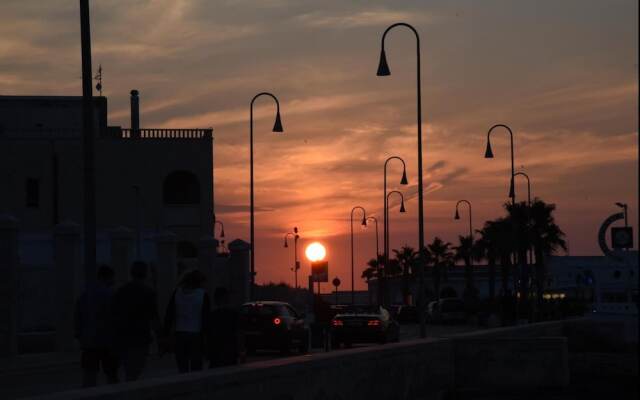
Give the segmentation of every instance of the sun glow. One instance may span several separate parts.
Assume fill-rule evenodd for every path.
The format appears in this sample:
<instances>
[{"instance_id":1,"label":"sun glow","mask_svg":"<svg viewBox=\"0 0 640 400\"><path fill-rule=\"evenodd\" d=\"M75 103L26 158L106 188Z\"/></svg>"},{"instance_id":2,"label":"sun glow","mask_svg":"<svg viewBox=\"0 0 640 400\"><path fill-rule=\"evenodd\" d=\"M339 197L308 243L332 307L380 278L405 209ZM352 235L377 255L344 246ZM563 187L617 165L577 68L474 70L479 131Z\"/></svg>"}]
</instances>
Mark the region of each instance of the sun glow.
<instances>
[{"instance_id":1,"label":"sun glow","mask_svg":"<svg viewBox=\"0 0 640 400\"><path fill-rule=\"evenodd\" d=\"M312 262L322 261L326 255L326 250L324 246L319 242L315 242L310 244L306 247L305 254L308 259Z\"/></svg>"}]
</instances>

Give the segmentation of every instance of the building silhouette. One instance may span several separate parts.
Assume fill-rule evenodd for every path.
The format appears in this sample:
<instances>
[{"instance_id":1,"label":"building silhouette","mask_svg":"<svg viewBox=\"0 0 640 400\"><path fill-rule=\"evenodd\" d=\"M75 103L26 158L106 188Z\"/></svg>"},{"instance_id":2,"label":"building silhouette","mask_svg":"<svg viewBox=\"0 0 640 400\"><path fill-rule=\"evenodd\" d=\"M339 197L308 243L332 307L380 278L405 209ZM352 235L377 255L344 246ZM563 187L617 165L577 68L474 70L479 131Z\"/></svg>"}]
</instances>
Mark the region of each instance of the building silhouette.
<instances>
[{"instance_id":1,"label":"building silhouette","mask_svg":"<svg viewBox=\"0 0 640 400\"><path fill-rule=\"evenodd\" d=\"M131 126L127 128L108 125L108 103L106 97L94 97L96 143L97 225L98 232L105 232L119 226L128 227L136 232L139 241L157 232L168 230L177 236L178 258L187 264L197 257L199 237L213 234L213 144L212 129L160 129L140 128L139 93L134 89L131 93ZM0 96L0 213L7 213L18 218L22 231L35 232L49 230L61 222L69 220L82 224L82 96Z\"/></svg>"}]
</instances>

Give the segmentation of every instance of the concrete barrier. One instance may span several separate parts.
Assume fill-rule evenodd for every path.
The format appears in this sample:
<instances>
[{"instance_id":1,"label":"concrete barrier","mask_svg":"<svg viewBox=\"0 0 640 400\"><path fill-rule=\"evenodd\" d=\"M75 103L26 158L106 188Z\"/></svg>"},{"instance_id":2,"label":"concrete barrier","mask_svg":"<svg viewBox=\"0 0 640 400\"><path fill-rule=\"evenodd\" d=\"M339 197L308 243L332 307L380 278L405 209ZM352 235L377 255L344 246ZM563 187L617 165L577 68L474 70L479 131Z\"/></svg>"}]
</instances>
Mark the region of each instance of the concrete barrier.
<instances>
[{"instance_id":1,"label":"concrete barrier","mask_svg":"<svg viewBox=\"0 0 640 400\"><path fill-rule=\"evenodd\" d=\"M221 369L89 389L63 392L39 398L54 400L102 399L142 400L149 399L210 399L313 400L319 399L352 400L370 400L379 399L390 400L441 399L445 393L453 388L454 366L452 341L447 339L434 339L392 344L374 347L288 358Z\"/></svg>"},{"instance_id":2,"label":"concrete barrier","mask_svg":"<svg viewBox=\"0 0 640 400\"><path fill-rule=\"evenodd\" d=\"M562 331L563 321L506 328L501 328L459 335L452 338L417 340L371 347L360 348L259 362L234 367L83 390L70 391L39 398L53 400L101 399L207 399L214 398L240 400L248 399L275 400L347 399L354 400L413 400L440 399L454 390L476 389L480 390L488 388L494 391L527 390L565 387L569 382L569 370L566 337L531 337L532 334L551 334Z\"/></svg>"},{"instance_id":3,"label":"concrete barrier","mask_svg":"<svg viewBox=\"0 0 640 400\"><path fill-rule=\"evenodd\" d=\"M490 389L494 391L510 391L514 389L525 390L536 390L550 388L562 388L569 385L569 361L567 347L567 339L562 337L534 338L466 338L454 339L455 363L455 389Z\"/></svg>"}]
</instances>

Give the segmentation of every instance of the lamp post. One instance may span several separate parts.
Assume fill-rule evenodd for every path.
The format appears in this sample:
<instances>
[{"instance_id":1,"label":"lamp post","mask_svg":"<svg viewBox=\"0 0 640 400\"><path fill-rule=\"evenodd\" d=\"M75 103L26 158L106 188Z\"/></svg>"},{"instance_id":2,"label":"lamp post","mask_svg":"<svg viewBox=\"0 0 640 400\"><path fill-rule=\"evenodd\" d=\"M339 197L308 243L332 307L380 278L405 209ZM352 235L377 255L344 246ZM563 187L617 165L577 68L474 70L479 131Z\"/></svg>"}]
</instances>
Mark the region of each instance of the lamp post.
<instances>
[{"instance_id":1,"label":"lamp post","mask_svg":"<svg viewBox=\"0 0 640 400\"><path fill-rule=\"evenodd\" d=\"M462 199L464 200L460 200L456 203L455 210L455 214L454 218L455 220L459 220L460 219L459 212L458 208L460 203L465 203L468 205L469 211L469 237L473 240L472 216L472 208L471 203L467 200Z\"/></svg>"},{"instance_id":2,"label":"lamp post","mask_svg":"<svg viewBox=\"0 0 640 400\"><path fill-rule=\"evenodd\" d=\"M254 163L253 140L253 128L254 124L253 119L253 109L254 103L260 96L269 96L276 102L276 116L272 132L283 132L280 114L280 107L279 102L276 96L268 92L261 92L254 96L250 103L250 248L251 252L250 259L250 289L249 296L252 300L255 282L255 243L254 220Z\"/></svg>"},{"instance_id":3,"label":"lamp post","mask_svg":"<svg viewBox=\"0 0 640 400\"><path fill-rule=\"evenodd\" d=\"M297 243L299 238L298 231L297 227L294 227L294 232L289 232L285 234L284 241L284 247L288 249L288 243L287 239L290 235L294 240L294 266L291 270L294 271L294 288L298 288L297 272L299 268L299 265L297 253Z\"/></svg>"},{"instance_id":4,"label":"lamp post","mask_svg":"<svg viewBox=\"0 0 640 400\"><path fill-rule=\"evenodd\" d=\"M509 196L511 199L513 205L515 206L516 202L515 190L514 181L515 177L514 158L514 149L513 132L507 125L503 124L496 124L489 129L487 133L487 144L485 154L485 158L493 158L493 154L490 142L490 136L492 132L495 128L503 128L507 130L509 134L510 138L511 162L511 170L510 183ZM515 316L517 322L518 320L519 309L518 298L517 278L514 278L514 289L516 296L516 303ZM518 263L517 256L514 269L517 271L517 265ZM515 272L514 276L518 275Z\"/></svg>"},{"instance_id":5,"label":"lamp post","mask_svg":"<svg viewBox=\"0 0 640 400\"><path fill-rule=\"evenodd\" d=\"M528 206L531 207L531 185L530 178L526 173L522 172L518 172L514 174L514 178L515 180L515 176L522 176L526 178L527 182L527 191L528 197L527 195L528 202Z\"/></svg>"},{"instance_id":6,"label":"lamp post","mask_svg":"<svg viewBox=\"0 0 640 400\"><path fill-rule=\"evenodd\" d=\"M395 191L391 191L387 194L386 199L387 209L384 211L387 215L387 236L390 236L389 235L389 231L390 231L389 227L388 208L389 199L393 194L397 194L400 196L401 200L400 213L404 213L406 212L404 204L404 197L402 193L400 191L394 190ZM388 264L388 256L389 250L388 248L386 249L387 255L387 264L385 264L385 268ZM383 296L382 301L383 305L386 301L386 296ZM389 238L387 237L387 246L389 246L389 242L390 242Z\"/></svg>"},{"instance_id":7,"label":"lamp post","mask_svg":"<svg viewBox=\"0 0 640 400\"><path fill-rule=\"evenodd\" d=\"M376 252L376 261L377 261L379 254L379 249L378 230L378 221L376 217L372 216L368 217L367 217L366 221L368 222L370 220L374 221L375 225L375 234Z\"/></svg>"},{"instance_id":8,"label":"lamp post","mask_svg":"<svg viewBox=\"0 0 640 400\"><path fill-rule=\"evenodd\" d=\"M422 122L421 99L421 71L420 48L420 38L416 29L409 24L402 22L393 24L384 31L381 41L381 50L379 64L377 72L377 76L389 76L390 72L385 53L385 39L389 31L395 27L402 26L409 28L415 34L416 40L416 54L417 60L416 71L417 79L416 83L417 97L417 131L418 185L418 222L419 244L419 258L420 262L419 275L419 285L420 289L419 300L420 337L426 337L426 327L424 319L424 268L425 264L424 223L423 181L422 154Z\"/></svg>"},{"instance_id":9,"label":"lamp post","mask_svg":"<svg viewBox=\"0 0 640 400\"><path fill-rule=\"evenodd\" d=\"M88 288L95 281L96 265L96 190L95 167L95 155L94 108L93 97L91 47L90 18L89 0L80 0L81 49L82 71L82 118L83 130L82 141L83 163L83 225L84 247L84 268L85 284Z\"/></svg>"},{"instance_id":10,"label":"lamp post","mask_svg":"<svg viewBox=\"0 0 640 400\"><path fill-rule=\"evenodd\" d=\"M353 218L355 210L360 209L363 215L361 224L366 227L367 223L366 211L362 206L356 206L352 208L350 215L350 233L351 255L351 299L352 305L355 304L355 288L354 281L355 283L354 268L354 248L353 225Z\"/></svg>"},{"instance_id":11,"label":"lamp post","mask_svg":"<svg viewBox=\"0 0 640 400\"><path fill-rule=\"evenodd\" d=\"M388 223L387 200L387 169L388 165L391 160L398 160L402 163L403 171L400 183L402 185L407 185L408 181L406 173L406 163L400 156L391 156L385 160L384 166L383 191L383 243L384 249L383 260L385 269L389 262L388 235L388 229L387 227ZM384 268L383 273L378 276L379 293L378 297L379 304L382 305L384 301L385 297L383 293L385 289L385 283Z\"/></svg>"},{"instance_id":12,"label":"lamp post","mask_svg":"<svg viewBox=\"0 0 640 400\"><path fill-rule=\"evenodd\" d=\"M510 135L511 155L511 174L510 183L509 196L512 200L512 205L516 202L515 198L514 175L515 177L514 164L514 148L513 133L511 129L507 125L501 124L496 124L490 128L487 134L487 144L485 154L485 158L494 158L490 142L490 136L492 132L495 128L501 127L506 129Z\"/></svg>"}]
</instances>

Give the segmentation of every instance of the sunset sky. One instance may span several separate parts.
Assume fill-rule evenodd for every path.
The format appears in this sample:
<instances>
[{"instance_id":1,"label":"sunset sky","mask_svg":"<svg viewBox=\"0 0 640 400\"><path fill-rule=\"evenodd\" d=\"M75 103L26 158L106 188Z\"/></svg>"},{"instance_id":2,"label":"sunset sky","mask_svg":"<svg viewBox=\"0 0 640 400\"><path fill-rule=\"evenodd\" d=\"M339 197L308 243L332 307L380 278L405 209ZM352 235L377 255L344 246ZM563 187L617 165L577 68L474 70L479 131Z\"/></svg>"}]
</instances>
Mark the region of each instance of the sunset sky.
<instances>
[{"instance_id":1,"label":"sunset sky","mask_svg":"<svg viewBox=\"0 0 640 400\"><path fill-rule=\"evenodd\" d=\"M215 207L229 237L248 239L248 103L257 92L271 91L280 98L284 135L271 133L275 108L267 97L257 101L255 157L257 281L292 281L292 250L282 248L283 235L297 225L305 241L319 240L327 245L331 277L340 276L345 290L349 285L349 212L354 205L364 206L369 214L381 218L383 161L393 154L406 159L410 185L400 188L401 167L390 163L389 186L405 191L407 214L391 211L391 248L407 244L417 248L415 60L415 41L409 30L397 29L388 34L386 48L392 76L376 77L381 34L388 25L401 21L412 23L422 36L425 214L426 241L437 235L452 242L467 231L466 207L459 222L453 220L455 201L464 198L472 202L476 230L486 220L502 215L501 205L507 200L509 177L508 135L501 130L491 134L495 159L483 159L487 129L497 122L509 125L515 132L516 168L531 175L533 195L557 205L556 221L567 234L571 255L599 255L596 237L601 220L619 210L613 202L629 202L630 221L637 221L638 193L638 2L634 0L457 1L233 0L91 0L94 69L103 64L104 94L109 100L109 124L129 127L129 90L140 90L141 126L157 128L214 127ZM3 0L0 5L0 95L81 95L81 78L78 0ZM365 286L359 277L366 261L375 255L374 230L355 225L357 287ZM517 180L516 196L526 199L526 183ZM300 277L303 283L309 266L305 260Z\"/></svg>"}]
</instances>

